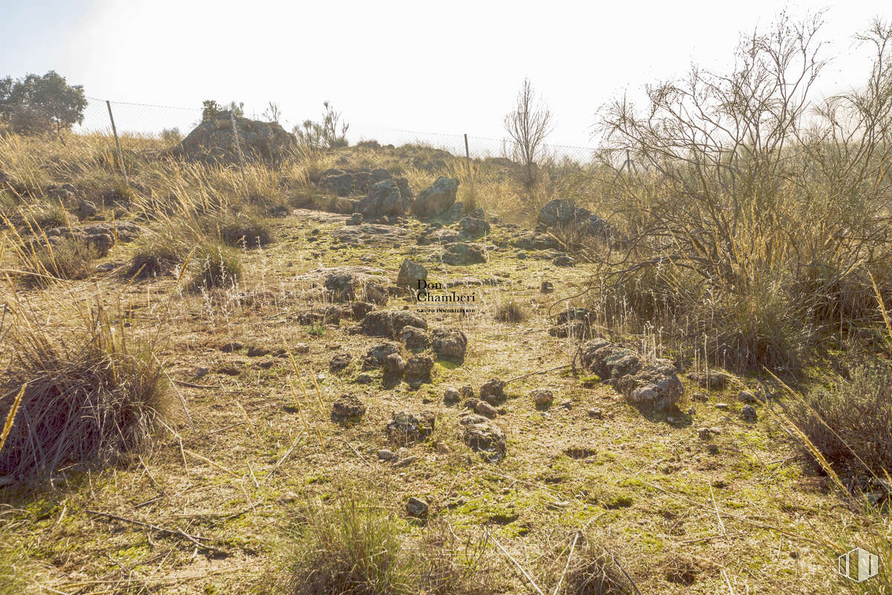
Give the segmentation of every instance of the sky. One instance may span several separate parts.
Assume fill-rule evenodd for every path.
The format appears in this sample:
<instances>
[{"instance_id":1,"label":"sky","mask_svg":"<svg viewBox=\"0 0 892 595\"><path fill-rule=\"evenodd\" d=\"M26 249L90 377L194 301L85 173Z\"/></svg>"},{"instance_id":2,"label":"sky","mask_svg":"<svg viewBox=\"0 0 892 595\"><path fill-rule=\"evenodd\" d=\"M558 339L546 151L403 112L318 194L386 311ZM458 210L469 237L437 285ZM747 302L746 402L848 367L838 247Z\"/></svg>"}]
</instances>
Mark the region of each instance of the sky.
<instances>
[{"instance_id":1,"label":"sky","mask_svg":"<svg viewBox=\"0 0 892 595\"><path fill-rule=\"evenodd\" d=\"M57 71L72 84L82 84L89 97L136 104L198 108L204 99L244 102L247 115L261 115L270 100L279 103L287 127L321 115L323 101L329 100L351 126L351 138L397 137L407 131L499 139L505 136L503 123L526 76L553 113L554 127L548 143L590 147L599 106L624 94L639 99L646 84L684 75L693 63L725 73L741 35L771 24L785 6L770 0L740 2L690 1L535 2L478 0L473 2L320 1L312 2L149 0L0 0L0 76ZM892 20L892 5L886 0L788 2L786 9L794 18L825 9L821 38L826 41L825 56L833 59L819 82L818 93L828 95L856 87L867 77L870 56L853 42L853 35L869 26L874 16ZM119 129L180 127L184 132L198 119L194 111L114 104ZM87 110L88 122L105 123L104 105L94 101Z\"/></svg>"}]
</instances>

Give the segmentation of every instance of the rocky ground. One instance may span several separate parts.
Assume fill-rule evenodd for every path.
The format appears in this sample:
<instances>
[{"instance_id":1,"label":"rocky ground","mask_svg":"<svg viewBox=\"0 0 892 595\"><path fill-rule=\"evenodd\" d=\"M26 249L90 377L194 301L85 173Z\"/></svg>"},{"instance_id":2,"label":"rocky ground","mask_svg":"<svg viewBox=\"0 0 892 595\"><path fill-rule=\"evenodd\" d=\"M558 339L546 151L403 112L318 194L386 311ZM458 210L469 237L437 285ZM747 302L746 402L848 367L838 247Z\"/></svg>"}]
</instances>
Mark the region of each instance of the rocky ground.
<instances>
[{"instance_id":1,"label":"rocky ground","mask_svg":"<svg viewBox=\"0 0 892 595\"><path fill-rule=\"evenodd\" d=\"M597 312L580 297L592 271L564 251L551 235L472 216L434 225L387 214L387 201L400 182L389 179L366 210L376 219L298 209L272 221L278 241L262 249L243 250L246 276L235 289L202 294L187 293L173 276L127 282L130 248L120 236L89 279L64 285L71 297L97 292L103 301L126 312L136 336L153 340L184 404L172 431L161 431L156 448L119 468L97 473L62 473L54 491L6 494L4 515L47 571L41 580L52 593L237 593L274 571L288 543L286 529L306 503L324 500L346 485L380 495L380 504L410 521L405 531L421 535L444 522L460 541L488 538L489 562L495 566L493 593L533 592L517 565L540 577L558 576L577 531L598 536L643 593L825 593L840 588L830 536L856 519L803 460L795 443L773 419L774 397L725 375L690 376L637 337L600 337ZM50 319L58 315L52 291L28 290L29 305ZM417 300L410 288L426 277L431 295L463 295L467 301L457 304ZM516 323L496 317L511 302L527 315ZM605 232L593 218L594 233Z\"/></svg>"}]
</instances>

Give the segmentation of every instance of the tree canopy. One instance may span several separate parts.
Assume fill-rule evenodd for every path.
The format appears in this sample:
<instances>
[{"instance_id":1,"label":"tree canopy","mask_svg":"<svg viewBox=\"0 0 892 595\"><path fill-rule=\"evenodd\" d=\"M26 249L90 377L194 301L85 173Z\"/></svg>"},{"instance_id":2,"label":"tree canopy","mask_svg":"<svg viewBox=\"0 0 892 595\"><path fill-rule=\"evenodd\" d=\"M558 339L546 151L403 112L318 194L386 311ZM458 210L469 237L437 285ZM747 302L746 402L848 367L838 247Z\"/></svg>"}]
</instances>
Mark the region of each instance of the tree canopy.
<instances>
[{"instance_id":1,"label":"tree canopy","mask_svg":"<svg viewBox=\"0 0 892 595\"><path fill-rule=\"evenodd\" d=\"M9 77L0 80L0 119L15 132L25 134L57 133L83 121L87 102L82 85L69 85L64 77L52 70L43 75L29 74L23 78L15 80Z\"/></svg>"}]
</instances>

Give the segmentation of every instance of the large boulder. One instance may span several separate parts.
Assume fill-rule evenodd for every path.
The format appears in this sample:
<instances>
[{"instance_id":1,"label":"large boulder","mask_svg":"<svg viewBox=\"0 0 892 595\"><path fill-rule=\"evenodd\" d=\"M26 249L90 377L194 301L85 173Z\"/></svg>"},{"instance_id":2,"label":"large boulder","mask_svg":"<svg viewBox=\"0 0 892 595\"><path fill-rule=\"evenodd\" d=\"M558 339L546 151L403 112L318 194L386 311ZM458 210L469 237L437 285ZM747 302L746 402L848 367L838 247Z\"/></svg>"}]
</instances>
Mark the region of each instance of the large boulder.
<instances>
[{"instance_id":1,"label":"large boulder","mask_svg":"<svg viewBox=\"0 0 892 595\"><path fill-rule=\"evenodd\" d=\"M423 219L437 216L443 214L455 203L457 191L459 184L457 179L440 176L432 186L420 192L413 205L413 213L419 218Z\"/></svg>"},{"instance_id":2,"label":"large boulder","mask_svg":"<svg viewBox=\"0 0 892 595\"><path fill-rule=\"evenodd\" d=\"M623 376L615 383L617 387L632 405L642 409L655 410L665 410L675 405L682 396L684 391L683 386L676 374L677 370L670 362L658 361L656 363L645 365L636 373Z\"/></svg>"},{"instance_id":3,"label":"large boulder","mask_svg":"<svg viewBox=\"0 0 892 595\"><path fill-rule=\"evenodd\" d=\"M407 287L416 291L419 287L419 281L428 279L428 270L422 265L407 259L403 261L399 271L397 281L397 286Z\"/></svg>"},{"instance_id":4,"label":"large boulder","mask_svg":"<svg viewBox=\"0 0 892 595\"><path fill-rule=\"evenodd\" d=\"M232 127L232 119L230 111L222 111L203 121L178 145L173 150L174 155L195 159L229 162L236 162L238 158ZM285 156L286 152L296 145L295 137L286 131L277 123L252 120L239 116L234 116L242 153L246 159L260 159L278 160Z\"/></svg>"},{"instance_id":5,"label":"large boulder","mask_svg":"<svg viewBox=\"0 0 892 595\"><path fill-rule=\"evenodd\" d=\"M384 168L374 169L362 168L360 169L331 169L323 171L320 176L318 185L322 189L336 194L341 197L366 194L372 185L387 179L392 179L392 175ZM400 181L405 178L395 178L396 182L404 196L408 196L408 185L405 185L405 193Z\"/></svg>"},{"instance_id":6,"label":"large boulder","mask_svg":"<svg viewBox=\"0 0 892 595\"><path fill-rule=\"evenodd\" d=\"M433 331L431 337L431 346L434 352L442 359L452 361L458 363L462 363L464 359L467 347L467 337L460 329L454 328L438 328Z\"/></svg>"},{"instance_id":7,"label":"large boulder","mask_svg":"<svg viewBox=\"0 0 892 595\"><path fill-rule=\"evenodd\" d=\"M381 217L399 216L405 213L410 204L408 197L404 198L396 182L390 178L376 183L371 186L366 197L359 201L356 206L356 210L369 220Z\"/></svg>"}]
</instances>

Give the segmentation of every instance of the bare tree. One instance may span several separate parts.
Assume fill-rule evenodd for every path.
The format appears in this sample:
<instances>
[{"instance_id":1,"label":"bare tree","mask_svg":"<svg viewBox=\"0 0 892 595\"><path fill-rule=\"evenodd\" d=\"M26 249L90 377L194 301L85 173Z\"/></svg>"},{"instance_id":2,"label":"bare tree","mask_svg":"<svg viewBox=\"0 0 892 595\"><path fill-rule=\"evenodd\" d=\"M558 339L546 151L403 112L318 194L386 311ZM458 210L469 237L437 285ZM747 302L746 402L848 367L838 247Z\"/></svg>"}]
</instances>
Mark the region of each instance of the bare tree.
<instances>
[{"instance_id":1,"label":"bare tree","mask_svg":"<svg viewBox=\"0 0 892 595\"><path fill-rule=\"evenodd\" d=\"M517 97L515 110L508 114L505 118L504 125L513 142L513 148L514 158L524 166L524 184L531 190L536 184L536 162L541 158L544 151L543 142L552 129L552 114L540 99L537 101L536 94L529 79L525 79L522 87Z\"/></svg>"}]
</instances>

